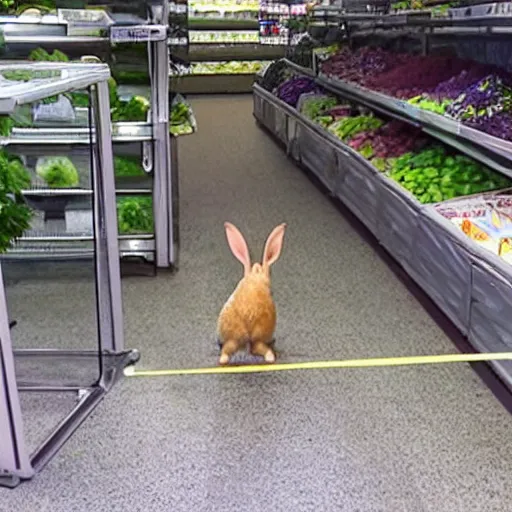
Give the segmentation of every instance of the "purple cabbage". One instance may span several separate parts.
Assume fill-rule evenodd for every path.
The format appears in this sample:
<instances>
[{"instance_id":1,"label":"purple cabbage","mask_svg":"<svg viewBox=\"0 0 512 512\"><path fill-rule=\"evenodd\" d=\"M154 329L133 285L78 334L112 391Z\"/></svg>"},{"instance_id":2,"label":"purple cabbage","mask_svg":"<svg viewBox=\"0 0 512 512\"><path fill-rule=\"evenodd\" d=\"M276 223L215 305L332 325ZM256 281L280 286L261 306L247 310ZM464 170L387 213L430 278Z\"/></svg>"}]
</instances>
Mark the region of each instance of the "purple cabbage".
<instances>
[{"instance_id":1,"label":"purple cabbage","mask_svg":"<svg viewBox=\"0 0 512 512\"><path fill-rule=\"evenodd\" d=\"M277 97L286 103L296 108L296 106L300 96L305 93L319 91L314 79L307 77L300 77L291 78L280 85L277 90Z\"/></svg>"},{"instance_id":2,"label":"purple cabbage","mask_svg":"<svg viewBox=\"0 0 512 512\"><path fill-rule=\"evenodd\" d=\"M512 114L505 112L501 112L489 117L479 117L473 118L464 122L466 126L473 128L488 134L505 140L512 141Z\"/></svg>"},{"instance_id":3,"label":"purple cabbage","mask_svg":"<svg viewBox=\"0 0 512 512\"><path fill-rule=\"evenodd\" d=\"M504 110L510 110L512 95L512 90L504 86L501 79L495 75L489 75L469 87L451 104L446 109L446 113L452 117L461 120L484 116L491 116Z\"/></svg>"}]
</instances>

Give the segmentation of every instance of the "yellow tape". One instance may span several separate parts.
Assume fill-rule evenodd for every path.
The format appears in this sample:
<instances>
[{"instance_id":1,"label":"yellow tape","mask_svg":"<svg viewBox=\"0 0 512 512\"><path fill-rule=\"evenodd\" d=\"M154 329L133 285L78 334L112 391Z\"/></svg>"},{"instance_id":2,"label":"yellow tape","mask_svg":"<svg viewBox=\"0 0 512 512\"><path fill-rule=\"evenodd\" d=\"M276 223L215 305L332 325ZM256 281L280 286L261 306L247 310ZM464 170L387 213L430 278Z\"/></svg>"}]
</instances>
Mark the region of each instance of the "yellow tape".
<instances>
[{"instance_id":1,"label":"yellow tape","mask_svg":"<svg viewBox=\"0 0 512 512\"><path fill-rule=\"evenodd\" d=\"M125 376L136 377L180 376L187 375L230 374L241 374L271 372L298 370L319 369L362 368L437 364L456 363L468 363L504 360L512 360L512 352L501 353L453 354L382 358L324 361L316 361L293 363L263 364L257 365L224 366L205 368L157 370L137 370L132 366L125 368Z\"/></svg>"}]
</instances>

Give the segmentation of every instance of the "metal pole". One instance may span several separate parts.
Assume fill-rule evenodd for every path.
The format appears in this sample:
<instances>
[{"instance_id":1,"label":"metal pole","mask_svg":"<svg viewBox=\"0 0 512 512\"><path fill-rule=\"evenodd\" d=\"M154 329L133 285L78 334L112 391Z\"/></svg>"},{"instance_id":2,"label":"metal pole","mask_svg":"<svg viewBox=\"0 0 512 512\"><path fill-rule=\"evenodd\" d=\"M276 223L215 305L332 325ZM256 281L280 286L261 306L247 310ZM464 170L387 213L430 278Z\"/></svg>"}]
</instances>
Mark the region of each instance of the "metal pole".
<instances>
[{"instance_id":1,"label":"metal pole","mask_svg":"<svg viewBox=\"0 0 512 512\"><path fill-rule=\"evenodd\" d=\"M96 146L93 161L93 189L94 231L97 301L99 332L99 345L101 350L116 353L124 352L123 317L117 219L116 201L111 129L109 93L107 80L98 83L94 89L94 121L96 136Z\"/></svg>"},{"instance_id":2,"label":"metal pole","mask_svg":"<svg viewBox=\"0 0 512 512\"><path fill-rule=\"evenodd\" d=\"M176 230L178 201L177 188L177 167L171 159L171 146L169 130L169 52L167 40L150 43L152 85L152 118L154 142L154 204L156 259L157 267L167 267L176 265L178 252L178 235ZM163 9L159 10L162 20L157 20L163 24L168 24L169 12L168 2L163 2Z\"/></svg>"},{"instance_id":3,"label":"metal pole","mask_svg":"<svg viewBox=\"0 0 512 512\"><path fill-rule=\"evenodd\" d=\"M15 374L14 361L3 280L0 265L0 485L13 487L18 484L21 478L27 479L32 477L34 473L27 450L23 430L23 423Z\"/></svg>"}]
</instances>

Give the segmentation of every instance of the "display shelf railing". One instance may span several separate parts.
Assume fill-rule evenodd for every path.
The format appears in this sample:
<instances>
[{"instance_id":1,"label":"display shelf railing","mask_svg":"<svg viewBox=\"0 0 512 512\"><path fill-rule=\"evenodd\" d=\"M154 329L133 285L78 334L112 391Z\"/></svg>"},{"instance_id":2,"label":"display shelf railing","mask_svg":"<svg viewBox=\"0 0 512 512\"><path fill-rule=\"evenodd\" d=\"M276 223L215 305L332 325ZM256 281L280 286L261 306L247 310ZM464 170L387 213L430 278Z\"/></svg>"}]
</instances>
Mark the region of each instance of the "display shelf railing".
<instances>
[{"instance_id":1,"label":"display shelf railing","mask_svg":"<svg viewBox=\"0 0 512 512\"><path fill-rule=\"evenodd\" d=\"M512 345L505 323L512 313L512 267L499 256L478 245L438 212L437 208L451 202L422 205L412 194L379 171L360 154L263 88L256 84L253 88L254 116L285 148L290 157L313 173L324 185L330 193L343 202L424 290L478 351L508 351ZM490 363L508 386L512 389L512 365L506 362Z\"/></svg>"},{"instance_id":2,"label":"display shelf railing","mask_svg":"<svg viewBox=\"0 0 512 512\"><path fill-rule=\"evenodd\" d=\"M171 147L169 117L169 67L167 41L168 35L168 2L162 0L162 3L147 3L148 17L144 19L134 16L125 17L98 10L58 9L56 14L46 14L39 20L26 16L0 16L0 25L9 54L9 49L29 45L39 45L49 49L67 47L84 50L85 55L90 52L90 45L105 47L127 43L147 44L148 49L150 84L150 106L146 121L125 121L112 123L113 141L117 144L142 144L142 162L148 169L148 173L153 177L154 233L152 242L145 241L146 251L142 257L160 267L172 267L177 265L179 244L177 224L171 215L179 210L171 201L178 201L178 196L172 194L170 182L177 183L177 160L170 155ZM87 124L87 109L75 108L79 121L77 126L58 125L54 127L41 126L14 127L10 137L0 139L0 144L10 144L17 147L19 153L24 145L32 153L36 148L54 145L86 145L91 142L91 128ZM140 246L136 236L133 240L133 247ZM137 249L133 254L140 257L141 251ZM95 141L94 127L92 137Z\"/></svg>"},{"instance_id":3,"label":"display shelf railing","mask_svg":"<svg viewBox=\"0 0 512 512\"><path fill-rule=\"evenodd\" d=\"M18 70L30 73L30 77L16 83L0 83L0 114L9 116L18 105L30 103L58 93L94 86L93 111L97 129L97 141L93 149L92 171L93 181L93 248L96 284L96 313L98 320L98 348L94 351L75 351L51 349L26 349L13 351L3 280L0 273L0 392L0 485L15 487L23 480L30 479L48 463L122 375L124 367L137 361L139 357L138 351L127 351L124 347L122 302L112 145L109 117L110 108L108 83L110 71L107 65L46 63L15 65L2 63L0 67L0 75L7 70ZM47 437L35 452L30 454L26 443L19 395L21 390L42 392L57 391L78 393L78 401L71 411ZM15 360L35 358L40 365L53 367L59 360L75 357L84 364L92 361L99 369L99 378L86 383L75 377L73 382L49 382L42 379L33 379L28 385L16 381Z\"/></svg>"}]
</instances>

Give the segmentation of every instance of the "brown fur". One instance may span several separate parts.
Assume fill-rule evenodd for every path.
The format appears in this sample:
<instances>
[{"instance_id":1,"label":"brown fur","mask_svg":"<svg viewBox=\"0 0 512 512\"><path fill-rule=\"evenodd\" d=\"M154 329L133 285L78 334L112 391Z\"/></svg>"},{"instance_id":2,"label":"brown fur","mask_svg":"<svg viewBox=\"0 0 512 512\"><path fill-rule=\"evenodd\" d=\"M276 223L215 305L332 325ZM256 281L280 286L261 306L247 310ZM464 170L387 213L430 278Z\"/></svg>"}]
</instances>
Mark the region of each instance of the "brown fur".
<instances>
[{"instance_id":1,"label":"brown fur","mask_svg":"<svg viewBox=\"0 0 512 512\"><path fill-rule=\"evenodd\" d=\"M228 241L235 256L244 264L245 274L220 312L217 328L218 334L222 347L220 363L225 365L234 353L248 346L252 354L263 356L267 362L275 362L275 355L270 346L273 339L277 318L275 305L272 297L270 285L270 265L276 261L280 254L285 225L278 226L270 235L266 245L262 264L256 263L251 267L245 243L242 236L234 226L227 224L226 229L232 229L232 235L237 239L233 242L228 233Z\"/></svg>"}]
</instances>

